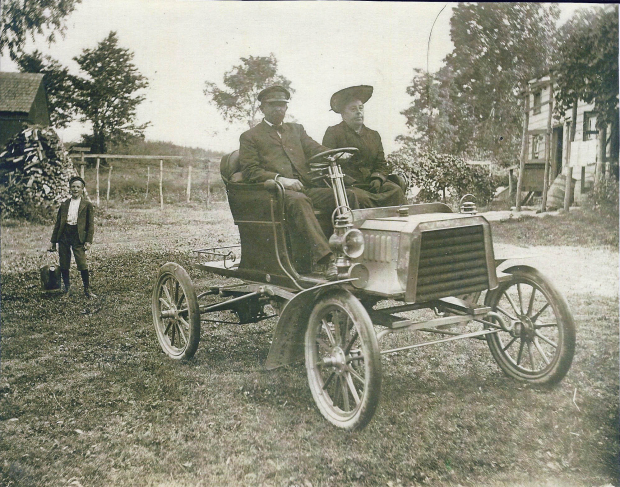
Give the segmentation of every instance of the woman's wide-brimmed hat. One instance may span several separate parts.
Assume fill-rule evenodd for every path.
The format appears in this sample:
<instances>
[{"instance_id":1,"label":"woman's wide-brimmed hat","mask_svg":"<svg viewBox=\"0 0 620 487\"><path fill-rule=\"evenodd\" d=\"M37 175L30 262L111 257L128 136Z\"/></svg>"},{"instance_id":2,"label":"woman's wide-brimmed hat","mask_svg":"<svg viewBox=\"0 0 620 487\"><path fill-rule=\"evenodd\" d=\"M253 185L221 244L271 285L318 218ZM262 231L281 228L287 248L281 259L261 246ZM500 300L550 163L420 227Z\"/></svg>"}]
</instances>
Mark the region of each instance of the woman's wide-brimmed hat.
<instances>
[{"instance_id":1,"label":"woman's wide-brimmed hat","mask_svg":"<svg viewBox=\"0 0 620 487\"><path fill-rule=\"evenodd\" d=\"M368 85L361 85L357 86L353 86L340 90L333 94L330 100L330 105L332 110L337 113L340 113L346 104L351 100L358 100L362 103L366 103L372 95L373 91L373 87Z\"/></svg>"}]
</instances>

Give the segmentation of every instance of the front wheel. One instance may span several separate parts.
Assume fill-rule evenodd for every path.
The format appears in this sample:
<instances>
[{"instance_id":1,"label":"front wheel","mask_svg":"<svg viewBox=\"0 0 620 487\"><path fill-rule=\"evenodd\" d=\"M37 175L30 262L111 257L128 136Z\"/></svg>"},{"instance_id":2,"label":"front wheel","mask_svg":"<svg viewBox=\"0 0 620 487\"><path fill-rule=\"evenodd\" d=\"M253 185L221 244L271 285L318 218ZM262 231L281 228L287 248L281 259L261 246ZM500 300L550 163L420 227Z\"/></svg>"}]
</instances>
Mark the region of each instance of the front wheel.
<instances>
[{"instance_id":1,"label":"front wheel","mask_svg":"<svg viewBox=\"0 0 620 487\"><path fill-rule=\"evenodd\" d=\"M522 266L506 270L512 275L509 280L500 284L498 288L486 294L485 304L500 316L504 324L502 331L487 336L487 341L492 354L499 366L508 376L540 385L551 385L559 382L567 373L571 365L575 349L576 329L573 317L566 300L554 286L538 271L530 267Z\"/></svg>"},{"instance_id":2,"label":"front wheel","mask_svg":"<svg viewBox=\"0 0 620 487\"><path fill-rule=\"evenodd\" d=\"M152 304L153 320L158 340L164 352L170 357L178 360L191 358L196 352L200 337L200 311L194 287L190 277L182 267L175 263L167 263L160 268L152 295Z\"/></svg>"},{"instance_id":3,"label":"front wheel","mask_svg":"<svg viewBox=\"0 0 620 487\"><path fill-rule=\"evenodd\" d=\"M360 302L351 294L341 289L321 297L316 303L310 316L305 338L305 360L310 389L320 411L325 418L336 426L348 430L361 429L370 421L376 410L379 401L381 385L381 359L375 332L367 312Z\"/></svg>"}]
</instances>

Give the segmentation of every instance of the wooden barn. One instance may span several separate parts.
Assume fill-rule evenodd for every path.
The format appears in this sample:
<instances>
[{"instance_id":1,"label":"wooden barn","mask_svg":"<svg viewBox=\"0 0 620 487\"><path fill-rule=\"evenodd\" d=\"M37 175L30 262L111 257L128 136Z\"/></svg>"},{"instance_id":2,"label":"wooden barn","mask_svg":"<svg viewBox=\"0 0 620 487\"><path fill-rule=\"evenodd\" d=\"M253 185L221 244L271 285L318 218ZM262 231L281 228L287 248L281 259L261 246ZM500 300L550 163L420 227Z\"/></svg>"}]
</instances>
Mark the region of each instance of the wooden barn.
<instances>
[{"instance_id":1,"label":"wooden barn","mask_svg":"<svg viewBox=\"0 0 620 487\"><path fill-rule=\"evenodd\" d=\"M0 148L4 147L8 140L23 128L24 123L31 125L35 124L45 126L50 125L50 120L47 99L43 81L43 74L29 73L18 73L0 72Z\"/></svg>"},{"instance_id":2,"label":"wooden barn","mask_svg":"<svg viewBox=\"0 0 620 487\"><path fill-rule=\"evenodd\" d=\"M525 93L524 137L522 151L524 162L524 171L520 176L520 180L523 202L533 193L541 193L546 204L547 195L551 201L545 206L558 208L563 206L567 174L572 178L574 201L580 202L583 194L591 188L595 180L610 171L613 164L617 168L618 158L618 143L617 126L601 130L596 129L596 114L593 104L588 104L580 100L575 108L558 119L553 114L553 84L549 75L539 79L531 80ZM558 205L558 198L562 200Z\"/></svg>"}]
</instances>

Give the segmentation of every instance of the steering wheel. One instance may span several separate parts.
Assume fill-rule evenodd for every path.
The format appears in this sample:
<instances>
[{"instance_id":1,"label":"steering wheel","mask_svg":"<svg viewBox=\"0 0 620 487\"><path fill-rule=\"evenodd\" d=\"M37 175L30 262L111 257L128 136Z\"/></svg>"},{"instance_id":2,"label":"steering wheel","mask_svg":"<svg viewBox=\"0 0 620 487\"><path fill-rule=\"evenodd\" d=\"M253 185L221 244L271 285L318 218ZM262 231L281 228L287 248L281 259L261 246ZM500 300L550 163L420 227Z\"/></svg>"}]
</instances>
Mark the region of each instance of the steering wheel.
<instances>
[{"instance_id":1,"label":"steering wheel","mask_svg":"<svg viewBox=\"0 0 620 487\"><path fill-rule=\"evenodd\" d=\"M354 154L360 151L355 147L347 147L345 148L331 149L317 154L311 157L307 162L310 163L316 160L329 156L337 154L341 155L345 153ZM339 159L339 156L334 159Z\"/></svg>"}]
</instances>

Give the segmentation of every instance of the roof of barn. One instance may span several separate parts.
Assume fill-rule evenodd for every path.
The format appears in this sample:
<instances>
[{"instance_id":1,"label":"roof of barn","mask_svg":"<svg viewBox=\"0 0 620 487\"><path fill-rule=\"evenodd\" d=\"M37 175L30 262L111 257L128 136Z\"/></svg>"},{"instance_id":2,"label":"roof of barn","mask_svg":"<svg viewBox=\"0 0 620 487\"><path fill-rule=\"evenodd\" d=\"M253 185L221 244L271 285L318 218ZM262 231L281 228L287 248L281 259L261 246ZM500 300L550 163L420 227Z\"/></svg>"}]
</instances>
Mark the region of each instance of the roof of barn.
<instances>
[{"instance_id":1,"label":"roof of barn","mask_svg":"<svg viewBox=\"0 0 620 487\"><path fill-rule=\"evenodd\" d=\"M18 73L0 72L0 111L7 112L19 112L30 113L31 108L43 79L43 74L33 73Z\"/></svg>"}]
</instances>

